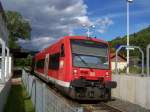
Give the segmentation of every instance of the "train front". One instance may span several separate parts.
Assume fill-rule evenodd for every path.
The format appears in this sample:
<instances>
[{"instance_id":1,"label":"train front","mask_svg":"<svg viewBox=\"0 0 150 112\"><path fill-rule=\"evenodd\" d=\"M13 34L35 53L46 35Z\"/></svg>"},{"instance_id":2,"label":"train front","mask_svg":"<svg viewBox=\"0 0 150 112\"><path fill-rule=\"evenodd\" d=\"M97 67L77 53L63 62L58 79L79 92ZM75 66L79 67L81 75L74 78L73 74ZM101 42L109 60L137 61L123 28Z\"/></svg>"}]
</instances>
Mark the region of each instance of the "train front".
<instances>
[{"instance_id":1,"label":"train front","mask_svg":"<svg viewBox=\"0 0 150 112\"><path fill-rule=\"evenodd\" d=\"M85 38L87 39L71 39L70 41L72 56L72 73L73 79L71 82L71 89L70 94L74 99L83 100L110 100L111 98L111 90L112 88L116 88L117 85L116 82L112 81L111 78L111 70L109 54L109 48L108 44L104 42L98 41L98 39L91 39Z\"/></svg>"}]
</instances>

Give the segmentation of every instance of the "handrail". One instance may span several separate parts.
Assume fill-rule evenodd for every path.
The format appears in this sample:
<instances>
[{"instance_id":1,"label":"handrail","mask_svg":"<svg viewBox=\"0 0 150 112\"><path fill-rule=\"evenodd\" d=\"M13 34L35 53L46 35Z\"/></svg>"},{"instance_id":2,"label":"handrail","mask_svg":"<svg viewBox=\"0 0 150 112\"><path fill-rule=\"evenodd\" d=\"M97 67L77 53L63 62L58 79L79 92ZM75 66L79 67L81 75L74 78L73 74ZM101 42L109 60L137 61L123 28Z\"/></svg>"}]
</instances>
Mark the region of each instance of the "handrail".
<instances>
[{"instance_id":1,"label":"handrail","mask_svg":"<svg viewBox=\"0 0 150 112\"><path fill-rule=\"evenodd\" d=\"M2 46L2 57L1 70L1 83L5 83L5 43L0 37L0 43Z\"/></svg>"},{"instance_id":2,"label":"handrail","mask_svg":"<svg viewBox=\"0 0 150 112\"><path fill-rule=\"evenodd\" d=\"M117 70L118 65L117 61L118 63L118 52L123 48L134 48L135 49L136 48L137 50L138 48L142 55L142 70L141 74L144 75L144 53L141 48L137 46L132 46L122 45L116 50L116 54L115 67L115 73L118 74L118 68ZM128 66L128 65L127 64L127 66Z\"/></svg>"},{"instance_id":3,"label":"handrail","mask_svg":"<svg viewBox=\"0 0 150 112\"><path fill-rule=\"evenodd\" d=\"M146 50L148 51L146 51L147 57L146 56L147 61L146 59L147 64L146 62L147 66L147 76L150 76L150 72L149 69L150 61L149 63L150 59L149 57L150 51L149 52L150 49L150 44L148 45Z\"/></svg>"}]
</instances>

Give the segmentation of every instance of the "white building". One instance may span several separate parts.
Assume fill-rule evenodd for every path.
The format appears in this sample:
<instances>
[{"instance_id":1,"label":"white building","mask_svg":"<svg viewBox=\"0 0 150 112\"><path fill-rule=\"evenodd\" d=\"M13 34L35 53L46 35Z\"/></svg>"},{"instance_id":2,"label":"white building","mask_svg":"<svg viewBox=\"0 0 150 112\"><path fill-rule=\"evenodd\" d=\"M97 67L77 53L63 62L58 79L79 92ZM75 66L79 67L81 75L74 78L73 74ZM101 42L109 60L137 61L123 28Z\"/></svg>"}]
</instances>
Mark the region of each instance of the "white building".
<instances>
[{"instance_id":1,"label":"white building","mask_svg":"<svg viewBox=\"0 0 150 112\"><path fill-rule=\"evenodd\" d=\"M118 69L123 70L126 66L127 68L127 63L126 58L122 56L119 54L117 58L118 60ZM115 70L115 63L116 57L115 53L112 53L111 56L111 66L112 70Z\"/></svg>"}]
</instances>

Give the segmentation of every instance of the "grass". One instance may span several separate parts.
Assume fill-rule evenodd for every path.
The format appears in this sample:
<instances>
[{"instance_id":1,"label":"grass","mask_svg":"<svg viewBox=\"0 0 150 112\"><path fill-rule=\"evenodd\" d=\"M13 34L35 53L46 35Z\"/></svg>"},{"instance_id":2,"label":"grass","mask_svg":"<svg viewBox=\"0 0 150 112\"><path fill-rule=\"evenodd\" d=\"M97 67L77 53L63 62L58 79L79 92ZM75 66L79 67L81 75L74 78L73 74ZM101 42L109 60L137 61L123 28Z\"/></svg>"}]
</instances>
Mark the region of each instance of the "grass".
<instances>
[{"instance_id":1,"label":"grass","mask_svg":"<svg viewBox=\"0 0 150 112\"><path fill-rule=\"evenodd\" d=\"M33 106L33 105L30 98L29 98L27 93L24 87L20 84L16 85L12 85L8 98L7 102L5 106L4 112L35 112Z\"/></svg>"}]
</instances>

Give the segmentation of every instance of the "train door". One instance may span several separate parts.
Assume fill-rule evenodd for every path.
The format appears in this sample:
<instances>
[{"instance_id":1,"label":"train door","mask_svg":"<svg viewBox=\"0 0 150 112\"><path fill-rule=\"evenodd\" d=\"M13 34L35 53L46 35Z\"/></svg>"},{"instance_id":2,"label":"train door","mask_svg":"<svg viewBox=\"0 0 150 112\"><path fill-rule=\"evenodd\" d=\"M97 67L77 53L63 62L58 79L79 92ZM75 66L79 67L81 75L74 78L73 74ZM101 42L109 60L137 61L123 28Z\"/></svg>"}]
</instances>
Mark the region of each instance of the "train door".
<instances>
[{"instance_id":1,"label":"train door","mask_svg":"<svg viewBox=\"0 0 150 112\"><path fill-rule=\"evenodd\" d=\"M48 78L48 73L49 61L49 54L46 54L45 61L44 73L46 78L47 80Z\"/></svg>"},{"instance_id":2,"label":"train door","mask_svg":"<svg viewBox=\"0 0 150 112\"><path fill-rule=\"evenodd\" d=\"M65 60L65 51L64 48L65 50L64 45L65 44L61 44L60 53L60 57L59 61L60 59L59 64L59 72L58 79L63 80L64 80L64 74L65 76L64 71L64 67L65 69L64 65L65 63L64 64Z\"/></svg>"}]
</instances>

